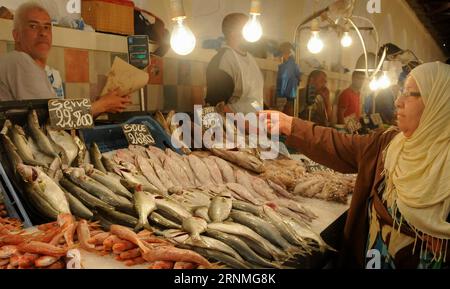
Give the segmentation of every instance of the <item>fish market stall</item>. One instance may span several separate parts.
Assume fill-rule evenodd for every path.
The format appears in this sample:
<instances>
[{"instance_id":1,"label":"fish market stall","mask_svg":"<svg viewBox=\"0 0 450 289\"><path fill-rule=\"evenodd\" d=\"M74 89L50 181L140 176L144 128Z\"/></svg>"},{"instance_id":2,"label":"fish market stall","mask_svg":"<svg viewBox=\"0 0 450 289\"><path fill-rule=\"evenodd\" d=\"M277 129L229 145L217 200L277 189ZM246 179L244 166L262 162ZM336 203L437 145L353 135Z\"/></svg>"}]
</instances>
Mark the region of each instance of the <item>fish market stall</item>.
<instances>
[{"instance_id":1,"label":"fish market stall","mask_svg":"<svg viewBox=\"0 0 450 289\"><path fill-rule=\"evenodd\" d=\"M83 268L116 267L118 260L122 264L117 267L141 265L146 268L211 267L218 262L218 268L306 268L323 266L326 256L322 253L332 248L319 236L348 209L348 199L343 193L350 191L351 182L334 173L324 172L315 179L310 176L302 162L282 157L278 159L263 161L251 151L244 150L238 151L213 149L208 151L195 151L185 154L170 146L168 135L158 123L149 116L135 116L118 124L99 124L92 128L68 131L53 129L47 122L46 105L33 105L19 112L3 114L2 139L6 153L2 153L1 163L7 173L3 177L14 191L8 192L23 205L27 217L38 232L28 236L22 234L21 224L5 219L4 231L0 239L9 252L2 260L4 268L20 267L14 259L30 254L38 255L44 260L27 266L36 267L62 267L78 254ZM123 123L145 125L154 139L154 143L148 146L130 145L124 133ZM313 185L321 184L319 199L313 199L308 185L303 193L299 185L313 178ZM81 254L70 251L74 244L79 244ZM338 179L342 182L338 188L332 186Z\"/></svg>"}]
</instances>

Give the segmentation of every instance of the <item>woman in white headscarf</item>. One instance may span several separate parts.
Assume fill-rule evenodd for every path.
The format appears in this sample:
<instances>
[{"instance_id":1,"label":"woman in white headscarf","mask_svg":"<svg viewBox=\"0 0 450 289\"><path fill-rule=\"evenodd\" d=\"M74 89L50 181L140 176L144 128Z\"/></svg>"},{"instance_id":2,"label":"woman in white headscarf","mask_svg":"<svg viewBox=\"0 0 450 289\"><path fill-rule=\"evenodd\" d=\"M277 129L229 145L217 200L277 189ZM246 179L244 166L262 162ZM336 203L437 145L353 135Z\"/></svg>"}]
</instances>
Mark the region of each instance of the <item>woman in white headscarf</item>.
<instances>
[{"instance_id":1,"label":"woman in white headscarf","mask_svg":"<svg viewBox=\"0 0 450 289\"><path fill-rule=\"evenodd\" d=\"M270 111L269 129L275 125L279 125L280 132L289 136L287 143L315 161L343 173L358 173L356 184L344 231L341 252L341 265L346 267L395 268L445 268L449 266L450 256L450 102L450 66L439 62L422 64L413 70L406 81L404 89L396 101L398 128L385 131L380 130L368 136L348 135L282 114ZM278 114L278 120L273 116Z\"/></svg>"}]
</instances>

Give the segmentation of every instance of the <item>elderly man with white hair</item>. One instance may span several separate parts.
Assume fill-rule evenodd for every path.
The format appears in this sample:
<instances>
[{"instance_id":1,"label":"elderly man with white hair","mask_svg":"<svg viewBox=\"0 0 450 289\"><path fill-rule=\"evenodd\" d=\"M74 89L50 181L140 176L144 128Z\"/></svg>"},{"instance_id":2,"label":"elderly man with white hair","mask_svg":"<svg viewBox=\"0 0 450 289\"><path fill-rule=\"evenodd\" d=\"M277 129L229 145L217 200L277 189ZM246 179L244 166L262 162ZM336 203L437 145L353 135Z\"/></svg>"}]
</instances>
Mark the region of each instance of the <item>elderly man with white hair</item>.
<instances>
[{"instance_id":1,"label":"elderly man with white hair","mask_svg":"<svg viewBox=\"0 0 450 289\"><path fill-rule=\"evenodd\" d=\"M57 97L56 91L52 86L45 70L49 52L52 46L52 26L51 19L48 12L40 4L33 2L28 2L20 6L16 11L14 19L13 37L15 42L15 50L0 57L0 101L11 100L38 99L48 99ZM102 113L109 112L113 113L122 112L131 101L129 95L121 95L118 90L102 96L96 101L92 103L92 114L96 117Z\"/></svg>"}]
</instances>

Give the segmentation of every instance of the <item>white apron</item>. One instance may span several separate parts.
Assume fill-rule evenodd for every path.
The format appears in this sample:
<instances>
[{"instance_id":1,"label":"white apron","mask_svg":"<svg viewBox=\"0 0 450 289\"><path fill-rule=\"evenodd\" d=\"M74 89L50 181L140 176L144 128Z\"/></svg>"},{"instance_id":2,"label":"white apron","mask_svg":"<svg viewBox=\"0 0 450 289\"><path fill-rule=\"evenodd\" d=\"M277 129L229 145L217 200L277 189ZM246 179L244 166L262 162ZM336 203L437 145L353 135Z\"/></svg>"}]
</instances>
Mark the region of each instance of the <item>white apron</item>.
<instances>
[{"instance_id":1,"label":"white apron","mask_svg":"<svg viewBox=\"0 0 450 289\"><path fill-rule=\"evenodd\" d=\"M235 113L240 112L246 114L251 112L255 112L263 110L263 92L264 82L261 71L254 58L248 53L248 58L250 59L250 63L248 64L244 62L234 49L229 48L232 52L236 60L241 74L242 86L242 94L239 96L232 95L234 96L230 98L228 105Z\"/></svg>"}]
</instances>

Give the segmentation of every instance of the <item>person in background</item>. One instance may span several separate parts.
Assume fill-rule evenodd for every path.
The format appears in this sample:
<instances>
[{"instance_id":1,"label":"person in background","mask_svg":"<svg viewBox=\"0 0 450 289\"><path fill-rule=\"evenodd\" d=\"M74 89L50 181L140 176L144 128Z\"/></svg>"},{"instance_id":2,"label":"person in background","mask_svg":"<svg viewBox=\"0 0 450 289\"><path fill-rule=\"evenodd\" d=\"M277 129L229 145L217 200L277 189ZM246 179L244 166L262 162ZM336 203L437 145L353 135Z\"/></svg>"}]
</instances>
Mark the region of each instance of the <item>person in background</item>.
<instances>
[{"instance_id":1,"label":"person in background","mask_svg":"<svg viewBox=\"0 0 450 289\"><path fill-rule=\"evenodd\" d=\"M13 37L15 42L15 50L0 57L0 101L13 100L36 99L48 99L58 97L63 97L62 85L55 76L60 75L55 73L49 67L46 72L48 55L52 46L52 27L50 15L43 7L36 3L29 2L21 5L16 11L14 19ZM126 109L127 105L131 103L130 97L122 94L116 90L101 97L92 103L92 113L94 117L106 112L116 113L121 112Z\"/></svg>"},{"instance_id":2,"label":"person in background","mask_svg":"<svg viewBox=\"0 0 450 289\"><path fill-rule=\"evenodd\" d=\"M299 68L292 53L293 47L289 42L285 42L280 45L280 51L282 54L282 62L279 66L278 70L277 79L276 96L280 98L286 98L287 101L284 108L283 112L288 115L293 116L294 114L294 102L297 97L297 93L299 82L300 84L301 73Z\"/></svg>"},{"instance_id":3,"label":"person in background","mask_svg":"<svg viewBox=\"0 0 450 289\"><path fill-rule=\"evenodd\" d=\"M332 112L332 107L330 97L330 92L326 85L327 85L327 75L324 71L318 70L314 70L309 75L306 87L301 89L299 93L299 117L305 120L309 120L323 126L327 126L331 120Z\"/></svg>"},{"instance_id":4,"label":"person in background","mask_svg":"<svg viewBox=\"0 0 450 289\"><path fill-rule=\"evenodd\" d=\"M206 103L213 106L224 103L223 108L224 112L244 113L255 112L262 110L264 105L263 96L263 92L264 82L262 73L254 57L246 51L242 30L248 20L248 16L241 13L233 13L228 15L223 19L222 26L222 31L225 37L226 45L219 50L209 63L206 71L207 87Z\"/></svg>"},{"instance_id":5,"label":"person in background","mask_svg":"<svg viewBox=\"0 0 450 289\"><path fill-rule=\"evenodd\" d=\"M344 124L344 119L349 116L354 116L359 121L361 114L361 90L363 86L364 82L366 78L365 73L360 71L354 71L352 75L352 81L351 85L340 94L338 102L338 111L337 115L339 124Z\"/></svg>"},{"instance_id":6,"label":"person in background","mask_svg":"<svg viewBox=\"0 0 450 289\"><path fill-rule=\"evenodd\" d=\"M287 144L316 162L342 173L358 174L343 234L343 240L340 252L340 266L347 268L374 268L377 263L380 269L450 269L450 125L450 66L440 62L421 64L411 72L406 81L404 88L395 103L397 111L398 125L387 130L381 129L369 135L357 135L343 134L331 128L326 128L273 111L262 112L268 114L268 129L278 125L281 134L288 136ZM270 117L274 114L278 114L278 118ZM378 263L374 256L379 256Z\"/></svg>"}]
</instances>

